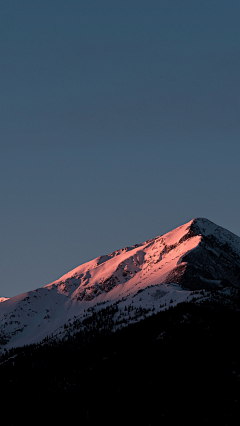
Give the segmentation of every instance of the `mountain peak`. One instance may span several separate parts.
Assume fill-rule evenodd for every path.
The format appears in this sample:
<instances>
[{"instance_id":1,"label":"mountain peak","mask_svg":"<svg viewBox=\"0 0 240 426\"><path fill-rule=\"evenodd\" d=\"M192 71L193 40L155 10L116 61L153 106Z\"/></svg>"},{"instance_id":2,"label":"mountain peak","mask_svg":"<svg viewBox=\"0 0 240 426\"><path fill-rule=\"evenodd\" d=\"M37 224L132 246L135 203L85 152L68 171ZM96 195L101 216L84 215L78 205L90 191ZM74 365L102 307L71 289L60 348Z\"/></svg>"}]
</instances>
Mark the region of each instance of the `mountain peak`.
<instances>
[{"instance_id":1,"label":"mountain peak","mask_svg":"<svg viewBox=\"0 0 240 426\"><path fill-rule=\"evenodd\" d=\"M107 255L101 256L77 267L57 280L42 288L37 289L6 300L0 304L0 334L2 343L11 346L19 346L40 341L48 335L56 336L64 331L64 326L76 318L80 320L86 316L86 312L102 309L101 305L124 307L131 304L132 308L136 309L143 305L148 309L153 308L157 311L164 309L171 303L176 303L189 299L193 289L208 289L223 286L239 286L240 278L240 238L223 228L204 218L196 218L165 234L136 245L117 250Z\"/></svg>"}]
</instances>

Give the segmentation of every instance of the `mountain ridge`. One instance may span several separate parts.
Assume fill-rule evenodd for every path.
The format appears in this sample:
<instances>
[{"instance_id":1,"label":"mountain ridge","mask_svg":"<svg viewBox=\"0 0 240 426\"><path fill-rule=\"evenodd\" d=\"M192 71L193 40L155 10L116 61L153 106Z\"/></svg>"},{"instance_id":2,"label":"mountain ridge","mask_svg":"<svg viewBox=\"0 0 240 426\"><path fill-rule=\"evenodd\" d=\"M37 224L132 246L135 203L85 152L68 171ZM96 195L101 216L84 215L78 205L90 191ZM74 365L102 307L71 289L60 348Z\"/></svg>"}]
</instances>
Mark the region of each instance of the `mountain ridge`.
<instances>
[{"instance_id":1,"label":"mountain ridge","mask_svg":"<svg viewBox=\"0 0 240 426\"><path fill-rule=\"evenodd\" d=\"M231 286L239 287L240 277L240 238L205 218L196 218L167 233L148 240L143 243L117 250L108 255L103 255L81 265L46 286L13 297L0 304L0 318L1 322L0 337L0 345L6 348L39 342L49 336L56 339L64 336L66 325L77 320L81 322L87 317L107 306L109 307L118 305L119 313L114 313L115 330L119 323L119 317L126 306L131 304L132 314L128 316L127 324L140 317L136 315L137 309L144 308L150 315L152 311L160 311L183 301L198 297L193 295L193 291L204 289L219 288Z\"/></svg>"}]
</instances>

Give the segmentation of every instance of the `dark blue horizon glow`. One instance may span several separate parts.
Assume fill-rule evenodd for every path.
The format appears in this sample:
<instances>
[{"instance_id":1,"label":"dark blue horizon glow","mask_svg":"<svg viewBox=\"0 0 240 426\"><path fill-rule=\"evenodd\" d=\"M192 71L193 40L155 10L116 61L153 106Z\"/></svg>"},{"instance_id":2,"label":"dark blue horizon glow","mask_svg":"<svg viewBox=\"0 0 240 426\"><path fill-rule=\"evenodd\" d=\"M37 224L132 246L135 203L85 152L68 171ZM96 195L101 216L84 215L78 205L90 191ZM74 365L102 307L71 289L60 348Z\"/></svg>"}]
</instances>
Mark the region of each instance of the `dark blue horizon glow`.
<instances>
[{"instance_id":1,"label":"dark blue horizon glow","mask_svg":"<svg viewBox=\"0 0 240 426\"><path fill-rule=\"evenodd\" d=\"M131 0L118 2L106 1L12 1L1 2L0 28L1 80L0 116L1 232L0 295L8 297L48 284L81 263L123 247L144 241L166 232L196 217L205 217L240 236L239 212L240 106L239 1L151 1Z\"/></svg>"}]
</instances>

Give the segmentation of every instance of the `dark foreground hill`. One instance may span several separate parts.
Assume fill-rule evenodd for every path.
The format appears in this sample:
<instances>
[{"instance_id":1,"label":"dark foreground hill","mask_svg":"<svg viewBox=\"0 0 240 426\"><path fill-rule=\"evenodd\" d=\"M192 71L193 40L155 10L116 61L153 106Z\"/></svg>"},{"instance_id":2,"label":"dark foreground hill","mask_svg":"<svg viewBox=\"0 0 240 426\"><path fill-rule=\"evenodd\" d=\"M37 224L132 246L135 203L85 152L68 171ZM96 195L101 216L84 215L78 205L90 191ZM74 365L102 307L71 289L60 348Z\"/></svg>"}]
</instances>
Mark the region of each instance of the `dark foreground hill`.
<instances>
[{"instance_id":1,"label":"dark foreground hill","mask_svg":"<svg viewBox=\"0 0 240 426\"><path fill-rule=\"evenodd\" d=\"M2 421L4 425L50 424L109 425L117 424L132 425L239 425L240 377L240 238L205 219L195 219L166 234L95 259L78 267L53 283L2 302L0 308L0 365Z\"/></svg>"},{"instance_id":2,"label":"dark foreground hill","mask_svg":"<svg viewBox=\"0 0 240 426\"><path fill-rule=\"evenodd\" d=\"M131 425L201 425L205 424L230 425L238 425L239 417L240 383L240 347L239 330L240 318L238 293L235 294L234 305L220 303L216 294L201 304L183 303L164 312L158 313L138 323L112 333L106 327L99 332L89 324L84 333L78 334L61 343L52 342L47 345L23 347L18 355L13 351L8 353L8 360L0 365L1 385L1 401L2 411L9 425L32 424L39 421L47 425L53 424L106 425L120 424Z\"/></svg>"}]
</instances>

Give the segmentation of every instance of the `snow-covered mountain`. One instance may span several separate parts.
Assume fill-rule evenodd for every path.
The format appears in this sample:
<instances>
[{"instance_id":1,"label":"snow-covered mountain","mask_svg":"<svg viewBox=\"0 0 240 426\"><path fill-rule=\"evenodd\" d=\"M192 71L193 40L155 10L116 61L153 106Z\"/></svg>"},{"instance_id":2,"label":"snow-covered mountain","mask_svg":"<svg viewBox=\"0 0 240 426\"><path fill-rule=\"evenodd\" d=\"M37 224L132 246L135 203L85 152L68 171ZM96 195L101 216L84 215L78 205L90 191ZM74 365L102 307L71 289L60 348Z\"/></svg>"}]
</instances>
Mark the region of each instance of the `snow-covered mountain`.
<instances>
[{"instance_id":1,"label":"snow-covered mountain","mask_svg":"<svg viewBox=\"0 0 240 426\"><path fill-rule=\"evenodd\" d=\"M140 244L118 250L108 255L101 256L76 268L47 286L8 299L0 304L0 343L2 348L7 348L22 346L26 344L41 342L46 336L58 339L64 337L67 331L74 334L76 327L85 319L107 307L111 310L113 330L121 326L136 321L153 312L163 310L180 302L204 296L204 292L199 293L200 288L207 290L213 287L220 287L239 286L240 280L240 238L206 219L200 218L191 221L162 236L157 237Z\"/></svg>"}]
</instances>

